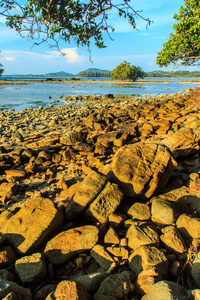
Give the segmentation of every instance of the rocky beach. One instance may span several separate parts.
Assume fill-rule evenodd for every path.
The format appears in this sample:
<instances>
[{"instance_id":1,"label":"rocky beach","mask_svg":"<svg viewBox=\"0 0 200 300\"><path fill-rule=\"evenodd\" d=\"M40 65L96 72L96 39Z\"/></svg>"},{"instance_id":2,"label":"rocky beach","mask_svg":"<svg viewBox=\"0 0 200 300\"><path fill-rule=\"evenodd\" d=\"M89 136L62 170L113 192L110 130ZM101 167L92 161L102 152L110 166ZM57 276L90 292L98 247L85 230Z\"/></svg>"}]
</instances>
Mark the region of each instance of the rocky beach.
<instances>
[{"instance_id":1,"label":"rocky beach","mask_svg":"<svg viewBox=\"0 0 200 300\"><path fill-rule=\"evenodd\" d=\"M19 300L56 300L60 299L73 300L119 300L170 300L174 299L189 300L200 300L200 89L196 88L171 95L117 98L110 94L103 96L62 96L68 105L35 109L30 108L20 112L0 110L0 118L0 279L0 299ZM84 104L77 104L78 100Z\"/></svg>"}]
</instances>

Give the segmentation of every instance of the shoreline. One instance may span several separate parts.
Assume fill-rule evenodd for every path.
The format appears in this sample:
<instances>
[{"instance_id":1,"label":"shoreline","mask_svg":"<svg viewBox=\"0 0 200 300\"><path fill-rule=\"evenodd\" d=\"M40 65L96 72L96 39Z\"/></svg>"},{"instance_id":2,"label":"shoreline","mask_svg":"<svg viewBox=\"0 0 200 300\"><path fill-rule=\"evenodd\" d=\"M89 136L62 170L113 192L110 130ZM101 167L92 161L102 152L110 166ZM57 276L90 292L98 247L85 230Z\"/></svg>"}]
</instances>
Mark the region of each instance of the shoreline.
<instances>
[{"instance_id":1,"label":"shoreline","mask_svg":"<svg viewBox=\"0 0 200 300\"><path fill-rule=\"evenodd\" d=\"M46 108L28 109L18 112L0 111L1 124L0 129L0 221L2 249L0 248L2 273L6 276L1 279L2 284L11 286L6 295L11 292L15 295L17 286L20 290L21 299L50 299L59 285L83 281L82 292L87 300L100 293L102 286L106 286L105 291L111 291L108 297L121 298L140 299L157 284L168 283L189 293L184 287L193 262L185 268L192 248L200 238L200 232L196 229L200 222L200 109L200 93L197 88L187 93L182 92L171 95L148 96L137 99L91 97L82 105L72 103L56 107L50 105ZM131 185L135 185L137 193L133 195L127 194L130 190ZM184 280L182 286L178 284L180 277ZM88 282L93 289L87 292ZM198 258L198 250L192 255ZM117 282L120 288L113 289ZM172 270L171 265L180 267ZM115 173L117 178L110 178ZM138 263L138 255L142 256ZM71 287L64 290L70 292ZM108 288L109 283L112 289Z\"/></svg>"},{"instance_id":2,"label":"shoreline","mask_svg":"<svg viewBox=\"0 0 200 300\"><path fill-rule=\"evenodd\" d=\"M92 80L76 79L77 80L72 79L66 80L68 79L58 79L46 80L48 79L40 80L5 80L0 78L0 85L28 85L38 83L86 83L90 82L101 83L120 84L158 84L156 83L163 84L168 84L171 82L168 78L168 81L167 78L161 78L166 80L163 81L161 80L143 80L131 81L113 80L115 81L107 80L102 80L90 79ZM195 84L200 85L200 80L181 80L176 82L180 83Z\"/></svg>"}]
</instances>

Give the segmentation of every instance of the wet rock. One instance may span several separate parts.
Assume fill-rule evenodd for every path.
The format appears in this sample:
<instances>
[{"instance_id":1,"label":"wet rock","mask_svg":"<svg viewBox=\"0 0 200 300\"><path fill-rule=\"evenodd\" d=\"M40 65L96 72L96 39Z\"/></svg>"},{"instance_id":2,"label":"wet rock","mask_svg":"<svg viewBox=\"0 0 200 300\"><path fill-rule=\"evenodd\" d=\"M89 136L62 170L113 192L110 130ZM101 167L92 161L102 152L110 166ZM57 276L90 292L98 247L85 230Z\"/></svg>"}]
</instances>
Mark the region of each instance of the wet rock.
<instances>
[{"instance_id":1,"label":"wet rock","mask_svg":"<svg viewBox=\"0 0 200 300\"><path fill-rule=\"evenodd\" d=\"M169 150L166 146L155 144L145 144L141 142L134 144L126 145L120 148L114 157L110 167L111 171L108 173L108 177L112 180L116 181L119 185L125 194L131 197L135 197L139 196L145 199L150 198L156 190L162 189L167 183L170 176L176 165L176 163L171 154Z\"/></svg>"},{"instance_id":2,"label":"wet rock","mask_svg":"<svg viewBox=\"0 0 200 300\"><path fill-rule=\"evenodd\" d=\"M41 253L35 253L30 256L25 256L15 261L15 270L18 276L22 282L40 282L46 275L46 267L44 259Z\"/></svg>"},{"instance_id":3,"label":"wet rock","mask_svg":"<svg viewBox=\"0 0 200 300\"><path fill-rule=\"evenodd\" d=\"M169 300L179 299L184 300L189 300L188 294L188 290L176 283L170 281L162 280L164 281L160 281L153 285L148 294L143 297L142 300L164 300L162 299Z\"/></svg>"},{"instance_id":4,"label":"wet rock","mask_svg":"<svg viewBox=\"0 0 200 300\"><path fill-rule=\"evenodd\" d=\"M143 225L139 226L133 224L128 230L126 236L126 237L128 240L128 244L129 248L134 249L134 250L140 246L145 245L153 245L157 247L159 247L159 236L156 230L154 230L151 226L147 225Z\"/></svg>"},{"instance_id":5,"label":"wet rock","mask_svg":"<svg viewBox=\"0 0 200 300\"><path fill-rule=\"evenodd\" d=\"M163 225L167 225L174 224L180 214L179 209L176 204L176 203L165 200L158 197L157 197L153 199L151 209L151 220L156 223Z\"/></svg>"},{"instance_id":6,"label":"wet rock","mask_svg":"<svg viewBox=\"0 0 200 300\"><path fill-rule=\"evenodd\" d=\"M162 278L166 278L167 277L168 269L168 263L167 259L162 251L161 251L155 247L150 245L144 245L139 247L130 255L129 260L129 265L131 269L134 273L139 274L141 271L149 269L153 267L155 267L158 274L162 276Z\"/></svg>"},{"instance_id":7,"label":"wet rock","mask_svg":"<svg viewBox=\"0 0 200 300\"><path fill-rule=\"evenodd\" d=\"M92 202L86 211L85 214L89 219L96 219L100 222L103 223L107 221L109 217L117 208L121 202L124 196L117 184L113 184L109 182L108 182L105 187L95 200Z\"/></svg>"},{"instance_id":8,"label":"wet rock","mask_svg":"<svg viewBox=\"0 0 200 300\"><path fill-rule=\"evenodd\" d=\"M104 187L106 183L106 176L97 172L93 171L87 175L87 176L80 185L73 198L69 203L66 209L66 213L67 217L73 217L82 212L98 195Z\"/></svg>"},{"instance_id":9,"label":"wet rock","mask_svg":"<svg viewBox=\"0 0 200 300\"><path fill-rule=\"evenodd\" d=\"M14 248L18 253L23 254L30 253L36 250L43 243L44 243L48 236L52 234L58 230L62 223L63 218L61 213L56 209L52 201L47 198L38 197L27 200L18 212L11 217L1 229L2 233L4 233L5 238Z\"/></svg>"},{"instance_id":10,"label":"wet rock","mask_svg":"<svg viewBox=\"0 0 200 300\"><path fill-rule=\"evenodd\" d=\"M80 227L75 228L65 231L61 232L48 242L45 248L44 253L45 255L51 263L58 265L68 260L72 257L77 254L91 249L97 244L98 238L99 233L98 228L94 226L87 225Z\"/></svg>"},{"instance_id":11,"label":"wet rock","mask_svg":"<svg viewBox=\"0 0 200 300\"><path fill-rule=\"evenodd\" d=\"M128 294L134 290L134 284L131 282L130 277L130 273L125 271L125 272L120 273L111 275L103 281L99 289L95 295L94 296L94 300L103 300L110 299L114 300L121 299L125 299L125 298Z\"/></svg>"}]
</instances>

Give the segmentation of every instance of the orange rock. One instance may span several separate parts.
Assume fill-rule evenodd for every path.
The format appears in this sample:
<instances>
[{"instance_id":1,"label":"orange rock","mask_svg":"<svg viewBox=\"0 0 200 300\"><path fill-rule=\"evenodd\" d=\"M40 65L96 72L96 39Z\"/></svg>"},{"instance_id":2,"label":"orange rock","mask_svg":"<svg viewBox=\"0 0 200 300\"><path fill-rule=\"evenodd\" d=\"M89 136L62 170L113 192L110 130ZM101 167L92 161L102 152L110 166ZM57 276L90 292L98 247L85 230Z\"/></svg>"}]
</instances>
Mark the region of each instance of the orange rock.
<instances>
[{"instance_id":1,"label":"orange rock","mask_svg":"<svg viewBox=\"0 0 200 300\"><path fill-rule=\"evenodd\" d=\"M8 170L5 170L6 175L9 176L13 177L24 178L26 176L26 172L22 170L17 170L12 169Z\"/></svg>"},{"instance_id":2,"label":"orange rock","mask_svg":"<svg viewBox=\"0 0 200 300\"><path fill-rule=\"evenodd\" d=\"M54 294L55 299L57 300L61 299L66 300L70 299L71 300L78 300L76 299L83 300L90 300L91 298L87 291L85 287L81 282L77 281L70 281L64 280L66 281L61 281L58 285Z\"/></svg>"},{"instance_id":3,"label":"orange rock","mask_svg":"<svg viewBox=\"0 0 200 300\"><path fill-rule=\"evenodd\" d=\"M0 186L0 202L1 200L4 204L6 200L7 200L17 192L17 185L16 183L12 183L11 181L11 183L3 182Z\"/></svg>"},{"instance_id":4,"label":"orange rock","mask_svg":"<svg viewBox=\"0 0 200 300\"><path fill-rule=\"evenodd\" d=\"M80 186L81 184L81 182L76 182L78 183L74 184L67 189L63 191L60 191L62 192L58 195L57 199L58 198L61 200L65 200L70 201L73 196L76 192Z\"/></svg>"}]
</instances>

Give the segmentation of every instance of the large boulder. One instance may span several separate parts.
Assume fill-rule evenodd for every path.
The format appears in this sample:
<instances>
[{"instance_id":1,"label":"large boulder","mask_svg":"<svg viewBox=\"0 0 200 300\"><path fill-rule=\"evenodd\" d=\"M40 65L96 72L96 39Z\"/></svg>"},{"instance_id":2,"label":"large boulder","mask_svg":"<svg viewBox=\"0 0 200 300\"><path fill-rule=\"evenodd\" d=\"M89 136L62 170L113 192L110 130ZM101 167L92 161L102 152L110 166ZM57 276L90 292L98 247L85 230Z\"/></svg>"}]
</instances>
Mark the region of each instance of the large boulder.
<instances>
[{"instance_id":1,"label":"large boulder","mask_svg":"<svg viewBox=\"0 0 200 300\"><path fill-rule=\"evenodd\" d=\"M170 151L166 146L157 144L151 144L140 142L139 143L126 145L120 148L115 155L111 164L110 168L110 172L108 174L108 178L112 181L116 182L120 186L122 190L127 196L134 197L139 197L146 199L150 198L156 190L163 189L167 183L170 176L176 165L176 162L173 157Z\"/></svg>"},{"instance_id":2,"label":"large boulder","mask_svg":"<svg viewBox=\"0 0 200 300\"><path fill-rule=\"evenodd\" d=\"M104 187L106 183L106 176L97 172L93 171L91 171L83 181L72 199L71 200L66 208L66 213L67 217L72 218L83 211L98 195Z\"/></svg>"},{"instance_id":3,"label":"large boulder","mask_svg":"<svg viewBox=\"0 0 200 300\"><path fill-rule=\"evenodd\" d=\"M47 238L61 227L63 219L62 213L56 209L52 201L47 198L38 197L27 200L18 212L11 217L5 224L5 225L1 227L1 231L4 235L7 242L12 245L17 252L22 255L31 253L35 251L41 244L45 243Z\"/></svg>"},{"instance_id":4,"label":"large boulder","mask_svg":"<svg viewBox=\"0 0 200 300\"><path fill-rule=\"evenodd\" d=\"M108 182L105 187L95 200L92 202L86 211L85 214L89 219L95 220L96 219L100 221L98 222L104 223L108 220L109 216L115 211L120 204L124 196L121 190L118 186L117 184Z\"/></svg>"},{"instance_id":5,"label":"large boulder","mask_svg":"<svg viewBox=\"0 0 200 300\"><path fill-rule=\"evenodd\" d=\"M187 128L183 128L172 134L165 134L157 135L147 140L148 144L149 142L158 143L164 145L166 145L171 151L175 159L186 158L192 156L197 153L199 152L200 146L200 140L198 132L194 133L191 129Z\"/></svg>"},{"instance_id":6,"label":"large boulder","mask_svg":"<svg viewBox=\"0 0 200 300\"><path fill-rule=\"evenodd\" d=\"M98 240L99 232L98 228L94 226L86 225L61 232L48 242L45 248L44 253L50 262L54 264L58 265L63 263L75 255L79 253L83 252L87 250L91 250L96 244Z\"/></svg>"}]
</instances>

